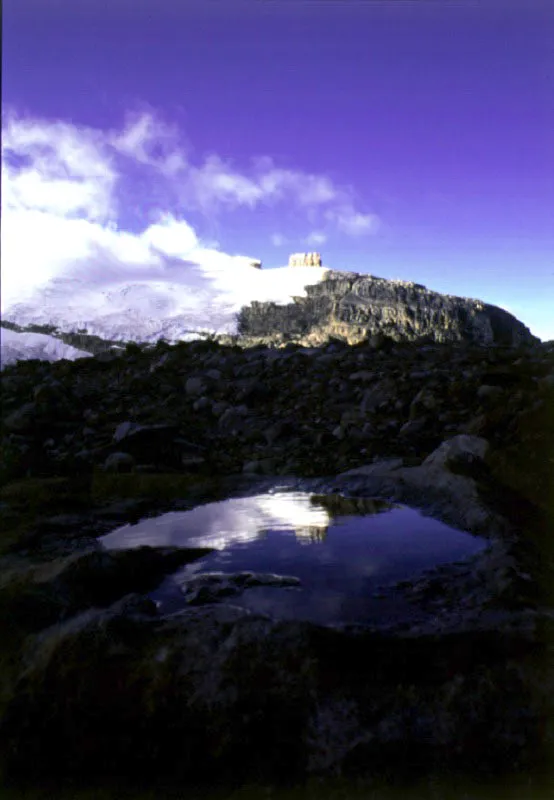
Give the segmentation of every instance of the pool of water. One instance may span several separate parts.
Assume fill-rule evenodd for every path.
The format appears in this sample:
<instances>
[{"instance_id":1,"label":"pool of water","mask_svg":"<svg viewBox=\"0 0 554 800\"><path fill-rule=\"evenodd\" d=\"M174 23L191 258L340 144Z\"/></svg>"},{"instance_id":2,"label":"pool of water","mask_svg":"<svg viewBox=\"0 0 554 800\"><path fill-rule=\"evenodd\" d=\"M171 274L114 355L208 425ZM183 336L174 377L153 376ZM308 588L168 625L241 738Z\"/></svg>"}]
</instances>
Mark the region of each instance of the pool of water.
<instances>
[{"instance_id":1,"label":"pool of water","mask_svg":"<svg viewBox=\"0 0 554 800\"><path fill-rule=\"evenodd\" d=\"M299 585L286 587L262 586L248 588L227 601L280 618L309 620L321 623L394 621L414 616L415 611L406 601L378 598L378 587L409 578L429 568L470 557L487 546L486 540L452 528L413 509L379 500L339 498L335 495L320 496L305 492L270 490L264 493L207 503L187 511L169 513L118 528L100 539L108 549L149 546L213 547L213 552L168 577L152 595L162 613L170 613L185 607L187 582L205 572L236 573L242 571L293 576L299 579Z\"/></svg>"}]
</instances>

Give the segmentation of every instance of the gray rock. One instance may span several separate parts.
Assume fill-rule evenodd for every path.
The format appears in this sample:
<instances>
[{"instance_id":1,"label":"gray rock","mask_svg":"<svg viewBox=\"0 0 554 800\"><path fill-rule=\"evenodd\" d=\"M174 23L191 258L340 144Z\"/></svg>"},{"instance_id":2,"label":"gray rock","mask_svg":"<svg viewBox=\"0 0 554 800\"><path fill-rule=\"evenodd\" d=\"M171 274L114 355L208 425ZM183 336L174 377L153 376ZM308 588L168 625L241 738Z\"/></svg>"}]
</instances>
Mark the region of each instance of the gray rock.
<instances>
[{"instance_id":1,"label":"gray rock","mask_svg":"<svg viewBox=\"0 0 554 800\"><path fill-rule=\"evenodd\" d=\"M181 467L187 471L198 471L203 467L207 466L207 459L200 455L188 454L184 452L181 457Z\"/></svg>"},{"instance_id":2,"label":"gray rock","mask_svg":"<svg viewBox=\"0 0 554 800\"><path fill-rule=\"evenodd\" d=\"M142 425L127 421L118 426L113 438L139 463L154 463L159 465L164 464L169 468L182 466L188 459L199 457L202 447L178 436L179 429L177 425L167 424Z\"/></svg>"},{"instance_id":3,"label":"gray rock","mask_svg":"<svg viewBox=\"0 0 554 800\"><path fill-rule=\"evenodd\" d=\"M449 463L468 456L475 460L483 461L489 448L489 444L487 440L481 437L460 434L449 439L444 442L432 453L425 459L422 466L426 468L435 468L440 469L447 468Z\"/></svg>"},{"instance_id":4,"label":"gray rock","mask_svg":"<svg viewBox=\"0 0 554 800\"><path fill-rule=\"evenodd\" d=\"M350 476L365 475L369 476L374 475L387 474L402 467L403 465L403 458L397 458L395 459L390 459L380 460L372 464L366 465L345 471L337 476L337 479L341 479Z\"/></svg>"},{"instance_id":5,"label":"gray rock","mask_svg":"<svg viewBox=\"0 0 554 800\"><path fill-rule=\"evenodd\" d=\"M248 426L248 422L246 418L249 414L247 406L241 405L239 406L229 407L225 409L219 418L218 425L219 430L235 431L238 432L245 430Z\"/></svg>"},{"instance_id":6,"label":"gray rock","mask_svg":"<svg viewBox=\"0 0 554 800\"><path fill-rule=\"evenodd\" d=\"M294 576L286 576L267 573L257 573L245 571L237 573L229 574L221 572L198 573L191 578L187 578L181 585L181 590L187 603L191 605L200 605L214 603L241 594L244 590L259 587L287 588L300 586L300 580Z\"/></svg>"},{"instance_id":7,"label":"gray rock","mask_svg":"<svg viewBox=\"0 0 554 800\"><path fill-rule=\"evenodd\" d=\"M461 529L486 536L492 547L487 559L422 575L398 590L422 616L397 628L323 630L309 625L279 624L232 607L234 597L254 585L227 577L187 592L193 606L162 620L146 600L135 597L95 612L89 604L109 603L123 591L143 591L137 576L151 573L152 553L134 563L93 555L56 564L48 554L72 554L86 546L94 550L93 536L158 509L158 499L117 500L111 508L88 507L80 520L69 507L29 525L8 556L25 575L41 559L39 589L34 578L20 597L0 590L0 640L9 642L20 621L29 639L24 655L12 652L6 662L14 665L13 687L0 676L7 709L0 723L0 752L11 770L95 771L101 763L109 772L181 774L184 786L196 768L207 775L244 770L245 779L307 771L375 774L380 769L396 770L400 763L422 763L433 768L479 763L479 768L521 759L535 747L552 694L549 673L532 674L552 618L540 608L552 586L548 544L552 525L551 458L554 349L531 342L528 348L485 344L519 336L517 325L501 330L492 310L435 299L417 286L367 283L368 297L355 276L344 276L332 287L310 293L306 305L328 326L315 336L367 337L361 318L382 299L383 314L376 313L375 340L351 348L339 342L304 353L283 339L249 352L247 336L225 343L171 346L160 365L160 353L123 354L113 363L28 363L9 367L3 384L0 477L9 507L1 510L3 528L20 536L21 512L7 495L29 485L38 498L47 491L46 476L66 475L73 481L80 453L89 471L119 461L138 472L193 472L216 477L233 474L250 487L263 484L262 474L295 472L294 487L303 492L311 475L318 492L343 492L352 503L369 497L408 504ZM31 404L36 387L55 385L67 402L60 420L45 388ZM192 489L179 489L170 509L191 507ZM437 328L433 346L407 342L433 325ZM207 397L182 390L193 375L206 386ZM449 313L462 307L470 316L455 322ZM314 329L308 325L299 338L314 343ZM272 320L291 313L276 309Z\"/></svg>"},{"instance_id":8,"label":"gray rock","mask_svg":"<svg viewBox=\"0 0 554 800\"><path fill-rule=\"evenodd\" d=\"M119 442L138 430L142 427L136 423L127 420L119 424L116 429L113 437L114 441Z\"/></svg>"},{"instance_id":9,"label":"gray rock","mask_svg":"<svg viewBox=\"0 0 554 800\"><path fill-rule=\"evenodd\" d=\"M194 402L193 407L194 411L201 411L212 408L212 403L207 397L202 397Z\"/></svg>"},{"instance_id":10,"label":"gray rock","mask_svg":"<svg viewBox=\"0 0 554 800\"><path fill-rule=\"evenodd\" d=\"M202 395L207 391L207 386L204 380L200 377L191 377L186 380L185 386L185 391L187 395L194 396Z\"/></svg>"},{"instance_id":11,"label":"gray rock","mask_svg":"<svg viewBox=\"0 0 554 800\"><path fill-rule=\"evenodd\" d=\"M410 405L409 413L411 421L421 416L422 413L431 413L435 412L438 406L438 402L436 397L430 390L423 388L415 396Z\"/></svg>"},{"instance_id":12,"label":"gray rock","mask_svg":"<svg viewBox=\"0 0 554 800\"><path fill-rule=\"evenodd\" d=\"M354 372L349 375L349 380L352 381L364 383L368 383L372 381L377 377L377 373L366 370L363 370Z\"/></svg>"},{"instance_id":13,"label":"gray rock","mask_svg":"<svg viewBox=\"0 0 554 800\"><path fill-rule=\"evenodd\" d=\"M277 463L275 459L271 458L264 458L262 459L256 459L246 462L243 466L242 472L247 474L270 475L276 473Z\"/></svg>"},{"instance_id":14,"label":"gray rock","mask_svg":"<svg viewBox=\"0 0 554 800\"><path fill-rule=\"evenodd\" d=\"M477 391L477 395L478 399L483 400L496 400L503 395L503 391L501 387L497 386L491 386L486 384L480 386Z\"/></svg>"},{"instance_id":15,"label":"gray rock","mask_svg":"<svg viewBox=\"0 0 554 800\"><path fill-rule=\"evenodd\" d=\"M35 424L37 410L35 402L26 403L20 408L9 415L3 420L3 425L7 432L24 433L32 431Z\"/></svg>"},{"instance_id":16,"label":"gray rock","mask_svg":"<svg viewBox=\"0 0 554 800\"><path fill-rule=\"evenodd\" d=\"M554 372L553 372L539 380L539 387L549 389L554 389Z\"/></svg>"},{"instance_id":17,"label":"gray rock","mask_svg":"<svg viewBox=\"0 0 554 800\"><path fill-rule=\"evenodd\" d=\"M135 460L129 453L123 452L114 452L108 456L104 464L104 469L106 472L125 473L134 472Z\"/></svg>"},{"instance_id":18,"label":"gray rock","mask_svg":"<svg viewBox=\"0 0 554 800\"><path fill-rule=\"evenodd\" d=\"M239 331L243 336L279 340L284 336L306 345L321 344L337 336L351 344L367 340L372 348L381 348L390 332L396 339L421 340L426 337L435 342L446 342L467 340L486 345L496 344L515 345L525 342L532 343L538 341L523 324L503 309L475 300L444 295L429 290L421 285L404 281L392 281L368 275L329 271L323 281L306 287L306 297L295 297L293 303L283 305L255 302L241 310L239 317Z\"/></svg>"},{"instance_id":19,"label":"gray rock","mask_svg":"<svg viewBox=\"0 0 554 800\"><path fill-rule=\"evenodd\" d=\"M281 439L294 432L295 426L288 420L278 420L277 422L266 429L263 434L268 445L273 445Z\"/></svg>"},{"instance_id":20,"label":"gray rock","mask_svg":"<svg viewBox=\"0 0 554 800\"><path fill-rule=\"evenodd\" d=\"M408 421L401 426L399 432L399 436L408 438L408 437L419 434L426 428L427 424L427 418L416 418Z\"/></svg>"},{"instance_id":21,"label":"gray rock","mask_svg":"<svg viewBox=\"0 0 554 800\"><path fill-rule=\"evenodd\" d=\"M394 382L388 378L380 381L364 393L360 408L362 414L368 414L375 411L378 407L389 402L394 398L396 390Z\"/></svg>"},{"instance_id":22,"label":"gray rock","mask_svg":"<svg viewBox=\"0 0 554 800\"><path fill-rule=\"evenodd\" d=\"M218 369L213 368L206 371L205 376L213 381L218 382L221 380L222 376L222 372Z\"/></svg>"},{"instance_id":23,"label":"gray rock","mask_svg":"<svg viewBox=\"0 0 554 800\"><path fill-rule=\"evenodd\" d=\"M523 765L553 707L551 694L531 660L518 666L518 655L535 647L546 630L552 636L552 619L543 613L523 614L520 624L514 616L488 615L477 631L459 630L441 639L434 631L388 635L360 630L327 630L309 624L276 622L224 603L190 608L166 618L157 618L150 603L130 594L107 609L87 611L49 629L29 643L26 654L27 667L10 692L0 726L0 740L4 771L12 780L24 774L43 782L48 777L93 775L102 778L131 775L142 784L170 773L181 788L218 776L218 780L280 782L284 775L298 783L314 773L328 778L337 771L370 779L402 771L406 778L415 764L426 771L461 768L470 758L473 766L492 774L506 769L506 759Z\"/></svg>"}]
</instances>

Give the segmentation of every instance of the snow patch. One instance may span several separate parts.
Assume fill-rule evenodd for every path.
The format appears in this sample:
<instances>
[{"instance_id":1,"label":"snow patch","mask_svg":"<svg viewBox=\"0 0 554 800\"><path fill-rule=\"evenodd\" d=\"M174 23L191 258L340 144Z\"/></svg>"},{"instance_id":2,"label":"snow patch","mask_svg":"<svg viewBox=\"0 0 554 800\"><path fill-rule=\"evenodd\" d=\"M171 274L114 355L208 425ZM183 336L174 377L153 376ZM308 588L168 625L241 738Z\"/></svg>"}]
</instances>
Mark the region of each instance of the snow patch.
<instances>
[{"instance_id":1,"label":"snow patch","mask_svg":"<svg viewBox=\"0 0 554 800\"><path fill-rule=\"evenodd\" d=\"M85 357L90 357L92 354L78 349L61 341L50 335L31 332L17 332L0 326L0 365L1 369L19 360L40 359L50 361L56 361L62 359L74 360Z\"/></svg>"}]
</instances>

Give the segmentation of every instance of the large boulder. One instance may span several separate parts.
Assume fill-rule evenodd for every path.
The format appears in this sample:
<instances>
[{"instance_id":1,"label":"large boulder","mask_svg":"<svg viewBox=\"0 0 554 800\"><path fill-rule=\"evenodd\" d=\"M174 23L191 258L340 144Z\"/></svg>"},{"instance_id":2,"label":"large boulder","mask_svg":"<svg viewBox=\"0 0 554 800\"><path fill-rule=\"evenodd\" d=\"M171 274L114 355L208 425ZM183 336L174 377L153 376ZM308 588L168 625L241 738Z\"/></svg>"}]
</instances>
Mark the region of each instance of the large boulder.
<instances>
[{"instance_id":1,"label":"large boulder","mask_svg":"<svg viewBox=\"0 0 554 800\"><path fill-rule=\"evenodd\" d=\"M159 784L160 775L168 776L183 789L199 781L242 782L298 781L310 774L353 774L367 777L407 775L471 765L482 774L506 770L507 763L521 767L544 755L545 740L553 735L544 717L552 705L552 671L540 672L549 654L540 650L546 627L552 634L552 621L543 615L526 613L501 625L498 615L482 621L478 630L446 635L385 636L367 631L330 630L305 623L277 622L225 604L196 607L160 619L151 603L133 594L106 610L90 610L46 631L28 644L25 669L13 687L0 726L0 750L4 772L11 778L105 780L131 775L138 784Z\"/></svg>"},{"instance_id":2,"label":"large boulder","mask_svg":"<svg viewBox=\"0 0 554 800\"><path fill-rule=\"evenodd\" d=\"M477 483L468 472L487 472L483 461L488 449L488 442L480 437L465 435L458 435L442 443L419 466L403 466L403 459L387 459L345 471L337 476L336 485L347 487L361 494L381 496L424 509L446 522L481 535L491 536L505 529L507 524L501 516L494 513L483 500Z\"/></svg>"},{"instance_id":3,"label":"large boulder","mask_svg":"<svg viewBox=\"0 0 554 800\"><path fill-rule=\"evenodd\" d=\"M457 464L479 462L483 463L486 455L489 449L489 444L487 440L480 437L464 434L460 434L445 441L423 461L422 467L427 468L439 469L450 468Z\"/></svg>"},{"instance_id":4,"label":"large boulder","mask_svg":"<svg viewBox=\"0 0 554 800\"><path fill-rule=\"evenodd\" d=\"M183 438L179 433L179 427L175 424L157 424L145 425L126 420L117 426L113 436L114 443L137 463L159 465L176 468L180 468L192 461L195 465L202 454L205 448ZM110 458L114 457L115 453L111 453Z\"/></svg>"}]
</instances>

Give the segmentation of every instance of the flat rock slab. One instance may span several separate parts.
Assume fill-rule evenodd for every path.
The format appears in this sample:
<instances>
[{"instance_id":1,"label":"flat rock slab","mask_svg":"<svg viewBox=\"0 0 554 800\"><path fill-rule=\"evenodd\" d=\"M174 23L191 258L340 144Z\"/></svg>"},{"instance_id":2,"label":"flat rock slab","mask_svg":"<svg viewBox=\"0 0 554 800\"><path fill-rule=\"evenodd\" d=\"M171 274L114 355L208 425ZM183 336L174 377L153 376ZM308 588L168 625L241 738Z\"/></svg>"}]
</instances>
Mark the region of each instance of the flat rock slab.
<instances>
[{"instance_id":1,"label":"flat rock slab","mask_svg":"<svg viewBox=\"0 0 554 800\"><path fill-rule=\"evenodd\" d=\"M548 649L554 630L553 615L539 611L522 613L518 625L494 616L482 620L478 630L449 632L441 636L429 631L393 636L359 630L333 630L306 623L278 622L225 604L190 608L163 619L136 594L104 610L93 609L44 632L28 645L25 670L16 683L0 725L3 768L13 777L32 774L40 780L53 775L135 775L148 782L168 770L184 787L190 781L209 779L215 769L223 780L300 780L310 774L380 775L392 770L460 769L469 762L491 773L505 770L508 763L526 766L553 732L544 723L552 709L552 672Z\"/></svg>"}]
</instances>

